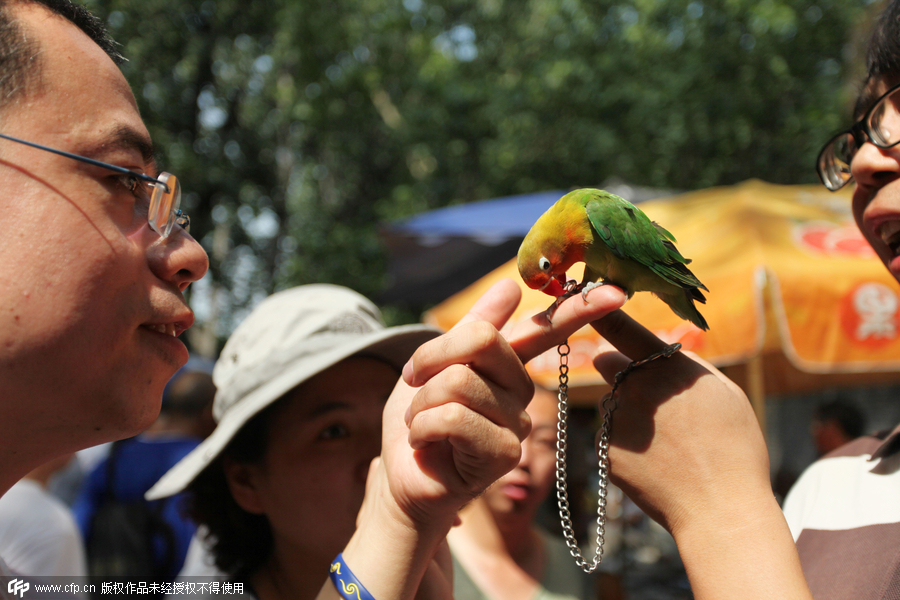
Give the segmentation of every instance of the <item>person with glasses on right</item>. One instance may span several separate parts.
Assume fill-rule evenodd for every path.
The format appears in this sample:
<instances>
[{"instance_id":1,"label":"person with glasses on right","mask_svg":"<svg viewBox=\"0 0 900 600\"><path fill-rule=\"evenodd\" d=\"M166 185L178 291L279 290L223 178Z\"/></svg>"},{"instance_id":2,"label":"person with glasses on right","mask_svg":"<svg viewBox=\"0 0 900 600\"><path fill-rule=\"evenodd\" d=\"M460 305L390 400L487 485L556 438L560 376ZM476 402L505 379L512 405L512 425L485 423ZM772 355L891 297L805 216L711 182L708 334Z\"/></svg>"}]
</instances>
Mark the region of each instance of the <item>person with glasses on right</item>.
<instances>
[{"instance_id":1,"label":"person with glasses on right","mask_svg":"<svg viewBox=\"0 0 900 600\"><path fill-rule=\"evenodd\" d=\"M858 438L811 465L788 496L782 513L772 493L766 444L744 393L713 367L688 353L678 353L663 361L655 361L633 371L622 384L610 442L611 480L675 537L695 598L900 599L900 426L880 434ZM900 0L891 0L877 22L867 50L867 76L856 104L853 125L827 142L818 157L817 171L827 189L834 191L853 181L852 211L859 229L890 272L900 280ZM661 350L666 344L618 310L593 326L620 351L597 356L595 365L608 381L629 364Z\"/></svg>"}]
</instances>

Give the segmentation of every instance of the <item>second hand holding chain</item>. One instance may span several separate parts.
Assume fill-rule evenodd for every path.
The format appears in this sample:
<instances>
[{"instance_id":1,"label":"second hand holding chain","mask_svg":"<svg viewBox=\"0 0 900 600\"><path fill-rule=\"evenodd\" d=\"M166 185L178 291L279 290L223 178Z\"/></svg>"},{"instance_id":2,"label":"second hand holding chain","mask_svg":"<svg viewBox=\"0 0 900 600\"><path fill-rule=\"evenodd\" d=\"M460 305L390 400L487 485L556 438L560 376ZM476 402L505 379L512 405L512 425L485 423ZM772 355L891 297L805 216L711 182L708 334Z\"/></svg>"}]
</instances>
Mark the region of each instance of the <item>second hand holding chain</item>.
<instances>
[{"instance_id":1,"label":"second hand holding chain","mask_svg":"<svg viewBox=\"0 0 900 600\"><path fill-rule=\"evenodd\" d=\"M628 374L638 367L660 358L668 358L681 349L681 343L670 344L660 351L638 361L633 361L624 369L616 374L612 389L604 398L601 403L604 412L598 444L599 483L596 549L593 559L589 562L583 557L574 535L566 482L567 476L566 458L567 453L568 375L568 357L570 350L567 340L558 347L560 358L558 398L558 416L556 468L556 490L562 528L567 545L578 566L586 573L591 574L602 562L604 549L607 499L607 491L609 479L609 445L612 415L618 405L617 389Z\"/></svg>"}]
</instances>

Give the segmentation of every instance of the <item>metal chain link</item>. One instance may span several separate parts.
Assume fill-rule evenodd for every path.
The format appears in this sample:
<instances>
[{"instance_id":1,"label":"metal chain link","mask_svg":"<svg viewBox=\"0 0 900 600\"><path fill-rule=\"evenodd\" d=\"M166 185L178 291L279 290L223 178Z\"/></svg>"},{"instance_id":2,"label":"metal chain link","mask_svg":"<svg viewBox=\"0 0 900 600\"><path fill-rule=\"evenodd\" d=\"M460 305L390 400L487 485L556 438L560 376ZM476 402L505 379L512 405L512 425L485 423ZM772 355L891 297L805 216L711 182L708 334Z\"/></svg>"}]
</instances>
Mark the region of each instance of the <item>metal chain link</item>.
<instances>
[{"instance_id":1,"label":"metal chain link","mask_svg":"<svg viewBox=\"0 0 900 600\"><path fill-rule=\"evenodd\" d=\"M607 490L609 478L609 444L612 416L618 404L617 389L626 376L637 367L659 358L667 358L681 349L681 343L670 344L661 351L639 361L633 361L623 370L617 373L611 390L600 403L604 411L598 446L599 482L596 547L595 555L589 563L583 556L574 535L567 489L567 459L568 371L568 357L570 349L567 340L558 347L560 357L558 399L558 417L556 465L556 490L561 523L566 543L577 565L586 573L590 574L599 566L603 559L605 536L607 497Z\"/></svg>"}]
</instances>

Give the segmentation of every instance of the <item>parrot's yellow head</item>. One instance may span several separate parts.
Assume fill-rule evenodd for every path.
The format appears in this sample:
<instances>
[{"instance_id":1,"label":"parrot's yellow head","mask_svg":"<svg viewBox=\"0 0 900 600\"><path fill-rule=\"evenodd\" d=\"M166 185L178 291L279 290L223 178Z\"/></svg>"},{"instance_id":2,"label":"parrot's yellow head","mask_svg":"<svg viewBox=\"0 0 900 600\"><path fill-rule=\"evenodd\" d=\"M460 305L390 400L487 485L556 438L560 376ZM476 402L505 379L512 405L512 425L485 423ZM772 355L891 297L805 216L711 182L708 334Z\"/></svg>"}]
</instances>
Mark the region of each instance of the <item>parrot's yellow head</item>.
<instances>
[{"instance_id":1,"label":"parrot's yellow head","mask_svg":"<svg viewBox=\"0 0 900 600\"><path fill-rule=\"evenodd\" d=\"M517 264L520 275L525 283L532 289L536 289L555 297L563 295L566 279L566 271L575 261L567 260L564 245L559 243L559 239L542 235L538 226L540 219L524 239L517 255Z\"/></svg>"},{"instance_id":2,"label":"parrot's yellow head","mask_svg":"<svg viewBox=\"0 0 900 600\"><path fill-rule=\"evenodd\" d=\"M570 200L574 196L570 193L559 200L538 219L525 237L517 255L517 263L520 276L530 288L539 290L556 297L564 293L564 285L567 281L566 272L577 262L584 260L585 248L594 238L583 206Z\"/></svg>"}]
</instances>

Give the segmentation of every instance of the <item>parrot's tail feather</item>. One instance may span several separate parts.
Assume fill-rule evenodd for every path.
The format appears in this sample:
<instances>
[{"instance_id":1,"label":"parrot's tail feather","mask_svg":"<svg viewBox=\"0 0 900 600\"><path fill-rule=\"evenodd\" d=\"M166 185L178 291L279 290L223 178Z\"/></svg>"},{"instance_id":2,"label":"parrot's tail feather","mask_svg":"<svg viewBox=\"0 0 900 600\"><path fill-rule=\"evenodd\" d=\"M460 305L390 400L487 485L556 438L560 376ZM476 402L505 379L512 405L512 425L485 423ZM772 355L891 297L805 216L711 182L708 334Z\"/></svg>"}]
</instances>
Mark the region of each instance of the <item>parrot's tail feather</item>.
<instances>
[{"instance_id":1,"label":"parrot's tail feather","mask_svg":"<svg viewBox=\"0 0 900 600\"><path fill-rule=\"evenodd\" d=\"M694 303L695 300L705 303L705 297L695 288L689 288L680 290L672 294L660 295L660 299L667 303L675 314L681 318L691 322L699 328L705 331L709 329L709 325L703 316L699 312Z\"/></svg>"}]
</instances>

